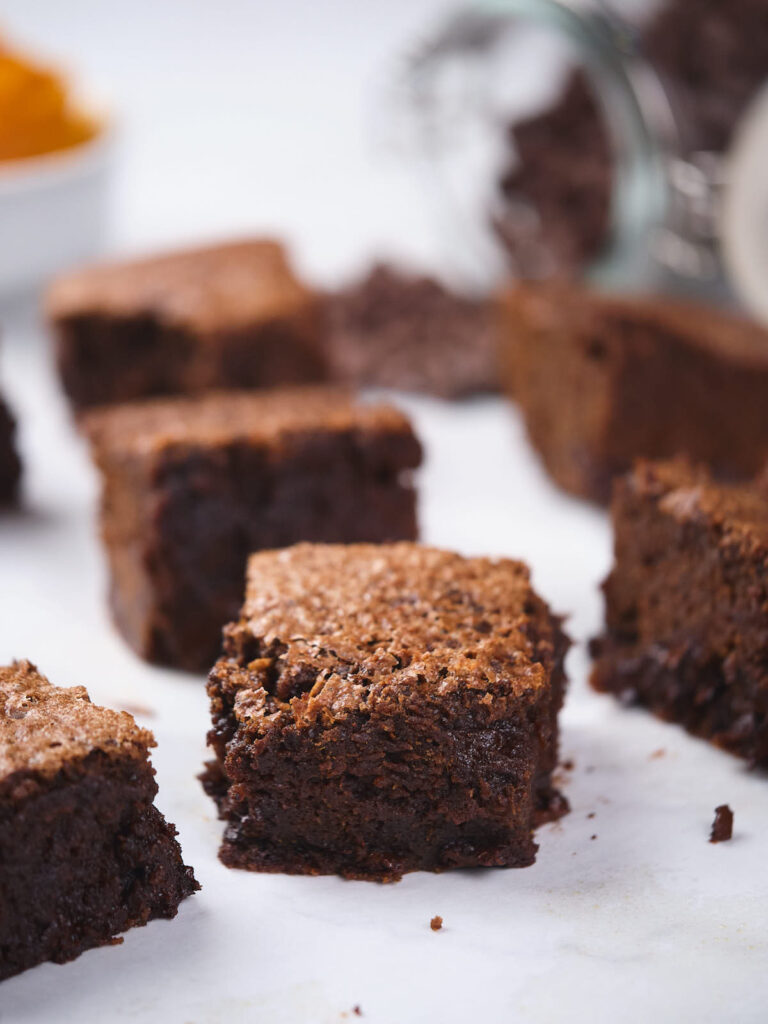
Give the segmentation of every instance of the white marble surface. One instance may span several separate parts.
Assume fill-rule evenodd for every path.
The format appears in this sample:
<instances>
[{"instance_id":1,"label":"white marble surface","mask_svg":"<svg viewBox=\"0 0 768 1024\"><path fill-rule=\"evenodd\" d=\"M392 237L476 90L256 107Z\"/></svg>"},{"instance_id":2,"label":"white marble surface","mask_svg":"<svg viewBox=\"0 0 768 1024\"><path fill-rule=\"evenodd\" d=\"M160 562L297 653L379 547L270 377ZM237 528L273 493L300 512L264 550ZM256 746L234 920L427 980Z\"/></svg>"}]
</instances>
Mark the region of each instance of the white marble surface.
<instances>
[{"instance_id":1,"label":"white marble surface","mask_svg":"<svg viewBox=\"0 0 768 1024\"><path fill-rule=\"evenodd\" d=\"M0 985L1 1024L101 1024L105 1022L324 1024L360 1019L378 1024L498 1022L759 1022L768 1018L767 939L768 780L749 774L739 762L637 711L626 711L587 690L584 640L599 628L601 609L597 586L609 563L610 537L603 515L556 492L531 457L515 412L498 400L451 406L427 400L403 399L428 447L420 482L424 539L468 552L505 553L529 559L539 589L568 620L577 645L568 660L572 683L563 717L563 755L576 763L562 781L573 812L540 832L538 863L526 870L412 874L395 886L239 873L225 869L215 858L221 827L195 778L204 758L207 711L202 679L152 668L137 660L111 629L104 600L105 574L94 519L95 480L63 406L40 331L17 317L6 317L1 377L20 417L26 473L23 511L0 519L0 662L28 656L58 684L85 684L99 702L149 709L139 720L156 731L160 807L179 828L186 860L194 866L204 890L184 904L177 919L130 932L121 946L92 951L66 966L45 965ZM115 200L113 248L127 250L231 231L270 228L291 237L306 268L329 280L378 248L434 258L435 241L411 184L384 164L366 140L366 109L386 57L439 6L426 0L226 2L0 0L0 17L11 31L70 58L110 91L122 120L122 154ZM724 801L736 810L735 838L719 847L707 843L714 807ZM428 922L439 913L444 930L432 933Z\"/></svg>"}]
</instances>

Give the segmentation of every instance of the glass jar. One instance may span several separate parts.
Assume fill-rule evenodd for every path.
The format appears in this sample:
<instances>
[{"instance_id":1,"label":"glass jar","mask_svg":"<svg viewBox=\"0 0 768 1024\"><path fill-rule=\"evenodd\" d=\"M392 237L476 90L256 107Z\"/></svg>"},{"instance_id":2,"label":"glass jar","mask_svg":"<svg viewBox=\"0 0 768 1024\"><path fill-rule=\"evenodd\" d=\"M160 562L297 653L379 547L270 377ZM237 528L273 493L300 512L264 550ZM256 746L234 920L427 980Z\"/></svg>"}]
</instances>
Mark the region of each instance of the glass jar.
<instances>
[{"instance_id":1,"label":"glass jar","mask_svg":"<svg viewBox=\"0 0 768 1024\"><path fill-rule=\"evenodd\" d=\"M472 286L486 286L512 271L526 278L576 272L607 288L703 293L709 298L728 302L735 292L755 310L756 288L755 253L766 249L764 266L768 280L768 225L749 217L749 208L768 206L768 175L746 174L745 146L754 151L759 130L732 130L731 112L746 113L748 93L758 94L761 76L768 80L768 18L757 24L762 48L748 71L727 71L720 95L715 84L697 88L698 65L719 54L717 33L680 0L654 21L622 17L602 3L558 0L481 0L454 16L406 58L399 80L398 112L408 126L411 154L418 154L429 173L428 195L433 199L440 227L449 235L444 249L455 254L453 274ZM714 15L733 46L751 26L722 19L741 16L729 3ZM545 197L548 186L563 208L547 222L531 197ZM709 30L708 45L686 54L687 16L697 31ZM768 101L755 104L744 122L768 120ZM513 141L518 147L518 167L503 173ZM752 286L744 287L744 265L752 265ZM738 180L741 194L736 202L730 186ZM553 71L562 85L551 95ZM550 95L542 98L542 83L550 85ZM768 316L768 298L759 311Z\"/></svg>"}]
</instances>

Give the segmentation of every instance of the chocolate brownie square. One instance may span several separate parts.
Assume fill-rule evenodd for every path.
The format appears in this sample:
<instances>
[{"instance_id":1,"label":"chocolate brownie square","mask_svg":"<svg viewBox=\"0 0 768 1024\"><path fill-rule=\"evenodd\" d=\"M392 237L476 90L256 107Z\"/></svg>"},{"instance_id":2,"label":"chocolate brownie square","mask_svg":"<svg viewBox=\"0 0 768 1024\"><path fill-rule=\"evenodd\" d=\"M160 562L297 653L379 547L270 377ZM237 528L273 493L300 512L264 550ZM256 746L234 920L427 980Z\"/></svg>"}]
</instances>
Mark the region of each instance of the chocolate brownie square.
<instances>
[{"instance_id":1,"label":"chocolate brownie square","mask_svg":"<svg viewBox=\"0 0 768 1024\"><path fill-rule=\"evenodd\" d=\"M612 510L615 538L615 564L605 584L606 626L604 635L592 644L596 660L592 680L595 688L644 704L657 714L757 764L768 766L768 485L764 479L753 485L724 485L714 482L708 473L679 460L659 463L640 462L629 476L616 482Z\"/></svg>"},{"instance_id":2,"label":"chocolate brownie square","mask_svg":"<svg viewBox=\"0 0 768 1024\"><path fill-rule=\"evenodd\" d=\"M709 465L718 477L737 480L755 475L768 456L768 330L754 323L708 306L656 298L608 296L564 285L529 285L510 290L503 299L505 321L504 359L510 392L520 405L532 443L555 481L566 490L605 504L610 498L611 478L628 470L636 457L667 458L682 455Z\"/></svg>"},{"instance_id":3,"label":"chocolate brownie square","mask_svg":"<svg viewBox=\"0 0 768 1024\"><path fill-rule=\"evenodd\" d=\"M137 653L149 660L194 670L208 670L220 652L221 628L237 615L243 596L247 556L253 551L308 540L348 542L414 539L417 529L411 472L421 461L421 448L405 416L390 406L356 403L342 390L307 388L272 392L213 392L204 396L152 400L91 412L83 421L104 479L102 527L111 569L111 602L116 624Z\"/></svg>"},{"instance_id":4,"label":"chocolate brownie square","mask_svg":"<svg viewBox=\"0 0 768 1024\"><path fill-rule=\"evenodd\" d=\"M273 241L251 240L177 252L131 262L93 267L57 279L47 295L47 313L56 334L58 364L63 385L76 409L164 394L189 393L224 387L260 387L318 381L326 376L318 298L295 277L282 246Z\"/></svg>"},{"instance_id":5,"label":"chocolate brownie square","mask_svg":"<svg viewBox=\"0 0 768 1024\"><path fill-rule=\"evenodd\" d=\"M491 301L457 294L430 277L411 274L382 264L374 266L365 278L327 297L326 305L329 372L332 378L354 387L388 387L452 398L499 390L496 321Z\"/></svg>"},{"instance_id":6,"label":"chocolate brownie square","mask_svg":"<svg viewBox=\"0 0 768 1024\"><path fill-rule=\"evenodd\" d=\"M191 869L183 864L175 830L153 804L157 788L147 750L155 744L151 733L138 727L130 715L92 705L84 687L56 688L27 661L0 668L0 980L44 961L67 962L91 947L112 943L119 933L155 918L174 918L181 901L199 888Z\"/></svg>"},{"instance_id":7,"label":"chocolate brownie square","mask_svg":"<svg viewBox=\"0 0 768 1024\"><path fill-rule=\"evenodd\" d=\"M20 464L14 443L15 431L15 422L8 408L0 397L0 505L5 505L13 503L17 497L20 472Z\"/></svg>"},{"instance_id":8,"label":"chocolate brownie square","mask_svg":"<svg viewBox=\"0 0 768 1024\"><path fill-rule=\"evenodd\" d=\"M470 558L409 543L387 545L299 545L282 551L257 553L250 558L246 601L239 620L227 628L224 653L208 679L214 725L208 740L217 755L202 778L228 824L219 856L226 865L254 870L314 874L336 873L349 878L395 881L406 871L481 866L527 866L535 859L534 827L568 809L550 780L557 756L557 718L565 687L563 660L568 644L558 620L532 589L527 568L517 561Z\"/></svg>"}]
</instances>

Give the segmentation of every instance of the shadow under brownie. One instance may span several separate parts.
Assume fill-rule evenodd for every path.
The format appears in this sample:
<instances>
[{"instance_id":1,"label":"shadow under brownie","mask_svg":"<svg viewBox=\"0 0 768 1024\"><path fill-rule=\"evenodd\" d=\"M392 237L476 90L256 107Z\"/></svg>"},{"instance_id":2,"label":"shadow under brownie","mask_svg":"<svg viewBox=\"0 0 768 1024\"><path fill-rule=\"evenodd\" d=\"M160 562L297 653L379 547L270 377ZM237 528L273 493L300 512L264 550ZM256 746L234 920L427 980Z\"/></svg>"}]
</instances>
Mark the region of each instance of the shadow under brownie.
<instances>
[{"instance_id":1,"label":"shadow under brownie","mask_svg":"<svg viewBox=\"0 0 768 1024\"><path fill-rule=\"evenodd\" d=\"M237 616L243 597L247 555L256 550L286 546L301 540L350 542L415 539L417 528L412 472L421 462L421 448L406 417L389 405L357 403L345 392L323 387L269 392L215 392L195 398L176 398L129 404L93 412L82 419L103 477L102 528L111 570L111 603L117 626L136 651L146 659L193 670L208 670L221 651L221 627Z\"/></svg>"},{"instance_id":2,"label":"shadow under brownie","mask_svg":"<svg viewBox=\"0 0 768 1024\"><path fill-rule=\"evenodd\" d=\"M615 535L615 564L605 584L606 630L591 646L596 659L591 682L595 688L647 706L657 714L754 763L768 767L768 482L764 479L751 486L726 486L714 483L706 471L679 461L663 463L640 463L629 476L616 482L612 511Z\"/></svg>"},{"instance_id":3,"label":"shadow under brownie","mask_svg":"<svg viewBox=\"0 0 768 1024\"><path fill-rule=\"evenodd\" d=\"M219 856L228 867L394 881L407 871L484 866L527 866L536 858L532 829L568 809L550 779L557 759L557 717L566 687L562 661L569 645L558 620L531 588L527 567L517 561L471 558L407 543L388 545L299 545L285 550L255 554L250 560L246 601L240 619L226 630L224 653L209 678L213 726L208 739L217 756L204 774L204 784L228 824Z\"/></svg>"},{"instance_id":4,"label":"shadow under brownie","mask_svg":"<svg viewBox=\"0 0 768 1024\"><path fill-rule=\"evenodd\" d=\"M44 961L66 962L90 947L111 943L119 933L155 918L174 918L180 902L199 888L191 869L183 864L175 830L152 804L157 790L147 750L155 743L151 733L139 728L130 715L92 705L84 688L55 688L26 661L0 670L0 980Z\"/></svg>"},{"instance_id":5,"label":"shadow under brownie","mask_svg":"<svg viewBox=\"0 0 768 1024\"><path fill-rule=\"evenodd\" d=\"M58 367L64 387L75 409L168 394L190 393L226 387L268 387L319 381L326 376L319 299L296 278L281 244L268 240L246 240L85 269L57 278L47 294L47 314L56 334Z\"/></svg>"},{"instance_id":6,"label":"shadow under brownie","mask_svg":"<svg viewBox=\"0 0 768 1024\"><path fill-rule=\"evenodd\" d=\"M612 477L628 470L636 457L665 458L683 455L708 465L718 477L736 479L749 478L759 471L768 456L768 329L713 307L659 298L608 296L570 285L523 285L508 292L502 301L506 325L502 346L509 393L520 405L530 440L552 477L563 489L603 504L609 502Z\"/></svg>"}]
</instances>

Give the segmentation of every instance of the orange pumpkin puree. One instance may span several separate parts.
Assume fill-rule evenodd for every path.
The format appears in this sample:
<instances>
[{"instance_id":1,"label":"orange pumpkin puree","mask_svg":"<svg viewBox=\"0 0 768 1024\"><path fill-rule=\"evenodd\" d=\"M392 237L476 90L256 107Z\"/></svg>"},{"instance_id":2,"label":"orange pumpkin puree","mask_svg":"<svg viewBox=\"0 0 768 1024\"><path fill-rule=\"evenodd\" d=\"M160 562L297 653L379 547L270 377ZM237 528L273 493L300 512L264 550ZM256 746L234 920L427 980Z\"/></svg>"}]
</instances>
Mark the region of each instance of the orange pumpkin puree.
<instances>
[{"instance_id":1,"label":"orange pumpkin puree","mask_svg":"<svg viewBox=\"0 0 768 1024\"><path fill-rule=\"evenodd\" d=\"M38 156L74 147L93 138L98 130L98 124L78 108L69 94L65 80L55 71L37 63L26 56L10 50L0 38L0 162Z\"/></svg>"}]
</instances>

